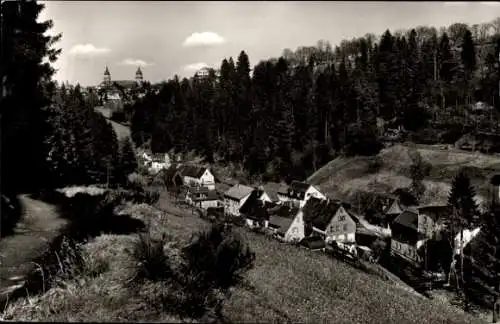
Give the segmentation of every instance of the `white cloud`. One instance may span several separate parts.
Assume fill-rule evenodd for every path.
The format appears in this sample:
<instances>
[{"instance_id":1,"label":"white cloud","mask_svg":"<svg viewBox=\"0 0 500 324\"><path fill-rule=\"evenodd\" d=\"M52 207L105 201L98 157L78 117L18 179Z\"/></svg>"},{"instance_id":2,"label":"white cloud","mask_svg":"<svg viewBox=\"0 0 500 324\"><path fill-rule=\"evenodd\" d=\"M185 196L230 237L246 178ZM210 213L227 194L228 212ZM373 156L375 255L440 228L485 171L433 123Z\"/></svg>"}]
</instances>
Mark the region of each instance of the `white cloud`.
<instances>
[{"instance_id":1,"label":"white cloud","mask_svg":"<svg viewBox=\"0 0 500 324\"><path fill-rule=\"evenodd\" d=\"M226 41L225 39L216 33L208 31L206 32L195 32L185 39L183 46L189 47L208 46L212 46L224 44Z\"/></svg>"},{"instance_id":2,"label":"white cloud","mask_svg":"<svg viewBox=\"0 0 500 324\"><path fill-rule=\"evenodd\" d=\"M493 2L479 2L483 5L498 7L500 6L500 2L495 2L491 1Z\"/></svg>"},{"instance_id":3,"label":"white cloud","mask_svg":"<svg viewBox=\"0 0 500 324\"><path fill-rule=\"evenodd\" d=\"M187 72L195 72L201 69L210 66L206 63L202 62L197 62L199 63L194 63L183 66L183 70Z\"/></svg>"},{"instance_id":4,"label":"white cloud","mask_svg":"<svg viewBox=\"0 0 500 324\"><path fill-rule=\"evenodd\" d=\"M105 54L111 51L107 48L100 48L96 47L92 44L77 44L71 48L69 52L71 55L78 56L93 56Z\"/></svg>"},{"instance_id":5,"label":"white cloud","mask_svg":"<svg viewBox=\"0 0 500 324\"><path fill-rule=\"evenodd\" d=\"M154 64L152 63L150 63L143 60L138 59L126 58L128 59L124 59L121 63L122 65L141 66L141 67L150 66Z\"/></svg>"}]
</instances>

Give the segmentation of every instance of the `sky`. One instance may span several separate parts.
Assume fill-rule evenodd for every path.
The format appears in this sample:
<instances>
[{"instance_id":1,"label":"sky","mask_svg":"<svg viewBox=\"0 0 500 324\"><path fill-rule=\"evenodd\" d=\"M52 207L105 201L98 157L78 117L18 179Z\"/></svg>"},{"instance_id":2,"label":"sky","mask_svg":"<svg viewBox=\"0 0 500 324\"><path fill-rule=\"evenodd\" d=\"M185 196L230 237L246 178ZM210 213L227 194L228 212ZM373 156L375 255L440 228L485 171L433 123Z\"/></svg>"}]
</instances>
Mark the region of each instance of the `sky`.
<instances>
[{"instance_id":1,"label":"sky","mask_svg":"<svg viewBox=\"0 0 500 324\"><path fill-rule=\"evenodd\" d=\"M54 66L57 70L55 77L58 81L68 81L86 86L96 85L102 80L105 66L108 66L113 80L133 80L137 67L141 66L145 79L154 82L170 79L176 74L188 77L204 66L219 67L222 59L231 56L235 59L242 49L248 54L252 66L264 59L280 56L284 48L295 49L300 46L311 46L321 39L329 41L333 46L340 44L341 40L364 36L367 32L380 35L387 29L393 31L425 25L437 28L459 22L470 24L482 24L500 16L500 2L357 2L325 1L206 1L202 2L190 1L46 1L39 20L53 19L54 27L50 33L63 33L62 39L57 45L63 52Z\"/></svg>"}]
</instances>

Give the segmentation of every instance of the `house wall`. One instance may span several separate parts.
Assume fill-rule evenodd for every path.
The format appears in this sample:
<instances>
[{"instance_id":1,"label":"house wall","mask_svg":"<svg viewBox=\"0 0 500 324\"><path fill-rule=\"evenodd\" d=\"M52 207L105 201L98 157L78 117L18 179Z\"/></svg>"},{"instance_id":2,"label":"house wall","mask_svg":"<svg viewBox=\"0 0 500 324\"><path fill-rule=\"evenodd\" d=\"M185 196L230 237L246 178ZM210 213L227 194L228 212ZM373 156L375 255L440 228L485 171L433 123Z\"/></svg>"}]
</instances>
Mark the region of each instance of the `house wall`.
<instances>
[{"instance_id":1,"label":"house wall","mask_svg":"<svg viewBox=\"0 0 500 324\"><path fill-rule=\"evenodd\" d=\"M214 177L209 170L206 170L204 174L199 178L196 178L188 176L184 176L184 184L186 185L193 184L199 186L203 186L208 187L209 190L215 190L215 186Z\"/></svg>"},{"instance_id":2,"label":"house wall","mask_svg":"<svg viewBox=\"0 0 500 324\"><path fill-rule=\"evenodd\" d=\"M334 241L347 243L351 243L355 242L356 224L344 208L345 207L340 207L328 225L326 229L326 240L330 241Z\"/></svg>"},{"instance_id":3,"label":"house wall","mask_svg":"<svg viewBox=\"0 0 500 324\"><path fill-rule=\"evenodd\" d=\"M305 236L305 233L303 217L303 212L304 211L300 210L295 217L290 227L285 234L284 240L287 242L298 241L302 240Z\"/></svg>"},{"instance_id":4,"label":"house wall","mask_svg":"<svg viewBox=\"0 0 500 324\"><path fill-rule=\"evenodd\" d=\"M204 200L199 202L201 208L206 209L213 207L218 207L219 203L219 201L217 200Z\"/></svg>"},{"instance_id":5,"label":"house wall","mask_svg":"<svg viewBox=\"0 0 500 324\"><path fill-rule=\"evenodd\" d=\"M262 192L264 193L259 197L259 201L260 200L264 202L270 202L268 203L272 202L272 201L266 192Z\"/></svg>"},{"instance_id":6,"label":"house wall","mask_svg":"<svg viewBox=\"0 0 500 324\"><path fill-rule=\"evenodd\" d=\"M225 198L224 200L225 212L233 216L240 216L240 214L239 210L246 201L250 196L250 194L249 194L243 198L239 201L236 201L231 199Z\"/></svg>"},{"instance_id":7,"label":"house wall","mask_svg":"<svg viewBox=\"0 0 500 324\"><path fill-rule=\"evenodd\" d=\"M417 254L417 246L422 244L412 245L393 239L392 241L391 239L391 253L397 254L402 257L416 264L419 264L421 259Z\"/></svg>"},{"instance_id":8,"label":"house wall","mask_svg":"<svg viewBox=\"0 0 500 324\"><path fill-rule=\"evenodd\" d=\"M419 232L424 234L429 237L433 237L432 236L435 231L437 225L434 220L430 215L426 214L419 214L418 217L418 230Z\"/></svg>"}]
</instances>

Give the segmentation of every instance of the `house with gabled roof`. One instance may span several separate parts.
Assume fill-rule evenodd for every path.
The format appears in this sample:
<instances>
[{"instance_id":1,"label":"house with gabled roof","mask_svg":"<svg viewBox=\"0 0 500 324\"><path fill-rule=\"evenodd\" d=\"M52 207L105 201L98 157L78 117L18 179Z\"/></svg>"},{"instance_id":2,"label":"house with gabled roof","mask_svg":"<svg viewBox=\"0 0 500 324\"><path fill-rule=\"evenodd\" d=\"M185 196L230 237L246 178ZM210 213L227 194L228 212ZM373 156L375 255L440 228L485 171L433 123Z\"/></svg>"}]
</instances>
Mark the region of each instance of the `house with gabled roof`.
<instances>
[{"instance_id":1,"label":"house with gabled roof","mask_svg":"<svg viewBox=\"0 0 500 324\"><path fill-rule=\"evenodd\" d=\"M191 165L182 165L179 169L179 173L183 179L184 185L189 186L201 186L206 187L211 190L215 190L215 178L213 174L209 168Z\"/></svg>"},{"instance_id":2,"label":"house with gabled roof","mask_svg":"<svg viewBox=\"0 0 500 324\"><path fill-rule=\"evenodd\" d=\"M391 231L392 235L391 244L391 255L401 258L413 265L417 267L421 266L423 260L419 251L425 244L425 242L429 239L427 235L419 230L419 216L418 211L406 210L396 218L391 224Z\"/></svg>"},{"instance_id":3,"label":"house with gabled roof","mask_svg":"<svg viewBox=\"0 0 500 324\"><path fill-rule=\"evenodd\" d=\"M254 188L239 184L237 184L227 190L224 194L224 201L225 213L234 216L240 216L240 209L255 189Z\"/></svg>"},{"instance_id":4,"label":"house with gabled roof","mask_svg":"<svg viewBox=\"0 0 500 324\"><path fill-rule=\"evenodd\" d=\"M264 202L273 203L279 203L278 192L281 186L281 184L275 183L266 183L266 184L259 186L257 189L259 195L259 199Z\"/></svg>"},{"instance_id":5,"label":"house with gabled roof","mask_svg":"<svg viewBox=\"0 0 500 324\"><path fill-rule=\"evenodd\" d=\"M206 187L201 187L196 186L192 187L188 187L186 191L186 195L185 200L187 203L204 209L220 207L222 205L221 198L215 190L211 190Z\"/></svg>"},{"instance_id":6,"label":"house with gabled roof","mask_svg":"<svg viewBox=\"0 0 500 324\"><path fill-rule=\"evenodd\" d=\"M317 188L307 183L297 181L293 181L287 188L283 188L278 191L277 195L279 200L283 203L290 203L297 206L301 208L304 206L308 199L312 198L312 197L320 199L326 199L326 196L320 192Z\"/></svg>"},{"instance_id":7,"label":"house with gabled roof","mask_svg":"<svg viewBox=\"0 0 500 324\"><path fill-rule=\"evenodd\" d=\"M338 242L348 244L356 243L356 236L361 231L364 235L367 230L359 220L360 216L356 215L350 211L350 205L337 200L326 200L310 198L303 209L304 215L304 220L307 226L312 229L312 232L321 235L327 243Z\"/></svg>"},{"instance_id":8,"label":"house with gabled roof","mask_svg":"<svg viewBox=\"0 0 500 324\"><path fill-rule=\"evenodd\" d=\"M261 227L265 227L269 220L269 214L267 210L269 204L259 199L260 197L260 192L257 190L253 190L249 197L243 204L239 211L241 216L245 217L246 225L251 228Z\"/></svg>"},{"instance_id":9,"label":"house with gabled roof","mask_svg":"<svg viewBox=\"0 0 500 324\"><path fill-rule=\"evenodd\" d=\"M285 242L298 242L304 238L304 225L302 219L302 213L298 207L283 205L278 205L273 208L268 209L269 215L268 228L274 233L276 237Z\"/></svg>"}]
</instances>

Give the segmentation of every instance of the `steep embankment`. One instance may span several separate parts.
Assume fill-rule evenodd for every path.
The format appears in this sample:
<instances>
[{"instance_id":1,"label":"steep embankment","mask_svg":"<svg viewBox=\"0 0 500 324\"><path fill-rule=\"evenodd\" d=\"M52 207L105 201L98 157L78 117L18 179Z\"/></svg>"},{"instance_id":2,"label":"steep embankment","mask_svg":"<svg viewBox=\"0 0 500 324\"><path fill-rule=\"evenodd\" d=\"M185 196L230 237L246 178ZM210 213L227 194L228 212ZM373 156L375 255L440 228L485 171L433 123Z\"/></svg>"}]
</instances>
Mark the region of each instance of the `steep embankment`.
<instances>
[{"instance_id":1,"label":"steep embankment","mask_svg":"<svg viewBox=\"0 0 500 324\"><path fill-rule=\"evenodd\" d=\"M331 161L308 178L309 183L317 186L330 196L348 200L354 200L358 191L365 191L383 193L390 192L399 187L405 187L410 185L409 171L412 161L409 155L410 146L404 145L395 145L381 151L376 157L353 157L349 158L341 157ZM500 156L466 152L454 149L444 149L438 146L415 145L415 147L425 161L429 162L432 166L430 174L424 181L427 190L421 203L444 203L447 199L453 177L461 167L465 167L469 170L469 174L478 195L478 200L483 201L487 196L488 180L491 175L500 172Z\"/></svg>"}]
</instances>

